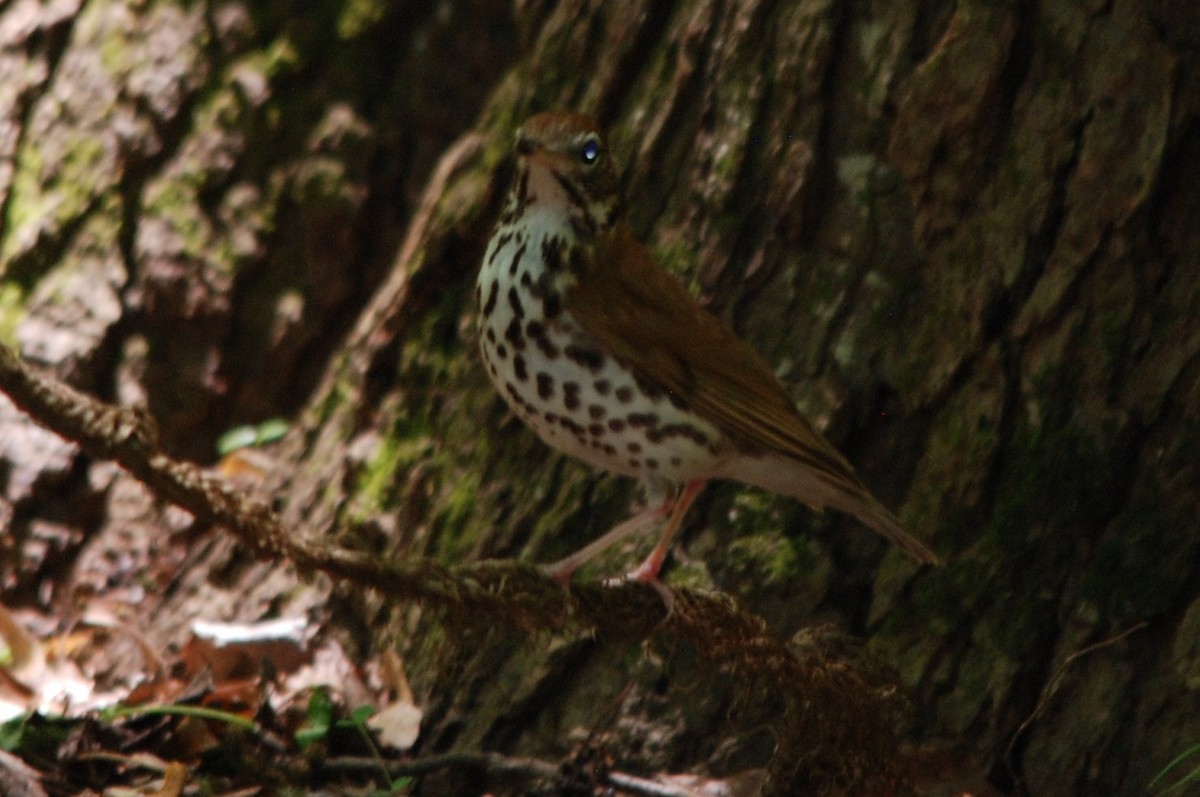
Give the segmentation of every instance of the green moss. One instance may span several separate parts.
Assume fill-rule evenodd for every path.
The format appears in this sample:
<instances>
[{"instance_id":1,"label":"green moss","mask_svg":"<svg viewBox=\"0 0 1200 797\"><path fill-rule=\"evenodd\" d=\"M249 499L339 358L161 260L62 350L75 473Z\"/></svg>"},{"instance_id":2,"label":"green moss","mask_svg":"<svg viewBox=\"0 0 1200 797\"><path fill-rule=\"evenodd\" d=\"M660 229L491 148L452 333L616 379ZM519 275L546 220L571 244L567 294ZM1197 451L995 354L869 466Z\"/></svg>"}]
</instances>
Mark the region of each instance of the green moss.
<instances>
[{"instance_id":1,"label":"green moss","mask_svg":"<svg viewBox=\"0 0 1200 797\"><path fill-rule=\"evenodd\" d=\"M0 255L0 263L5 263L13 254L19 246L23 248L32 242L24 240L27 234L23 229L37 222L48 210L41 195L41 178L45 164L41 151L31 142L17 153L16 170L12 179L7 210L7 233Z\"/></svg>"},{"instance_id":2,"label":"green moss","mask_svg":"<svg viewBox=\"0 0 1200 797\"><path fill-rule=\"evenodd\" d=\"M431 442L428 436L415 435L411 437L388 437L380 441L374 453L359 473L353 493L352 509L348 513L350 522L362 522L395 506L397 497L398 474L403 474L415 463L423 460L430 455Z\"/></svg>"},{"instance_id":3,"label":"green moss","mask_svg":"<svg viewBox=\"0 0 1200 797\"><path fill-rule=\"evenodd\" d=\"M85 212L98 192L97 175L105 175L106 143L101 135L64 130L55 134L74 137L62 143L63 157L52 165L47 163L38 141L29 140L17 155L18 168L13 180L8 211L8 224L11 231L6 240L0 260L7 260L15 254L20 254L35 243L34 230L53 235Z\"/></svg>"},{"instance_id":4,"label":"green moss","mask_svg":"<svg viewBox=\"0 0 1200 797\"><path fill-rule=\"evenodd\" d=\"M654 252L663 266L673 273L683 278L690 274L696 274L696 251L693 243L680 237L672 239L654 247ZM689 289L696 289L697 285L689 284Z\"/></svg>"},{"instance_id":5,"label":"green moss","mask_svg":"<svg viewBox=\"0 0 1200 797\"><path fill-rule=\"evenodd\" d=\"M428 518L429 528L420 540L421 552L451 563L460 561L476 549L484 534L492 531L500 513L494 505L496 496L489 491L483 462L488 452L486 439L494 431L486 420L493 397L480 390L476 363L464 354L457 329L463 296L458 291L447 290L436 305L406 333L398 358L397 390L380 410L382 416L393 419L356 477L350 501L343 513L350 526L380 515ZM339 407L342 398L332 395L324 402L324 413L336 418L345 410ZM546 486L543 478L518 486L537 490Z\"/></svg>"},{"instance_id":6,"label":"green moss","mask_svg":"<svg viewBox=\"0 0 1200 797\"><path fill-rule=\"evenodd\" d=\"M276 39L265 49L250 54L248 63L258 66L268 78L274 79L290 74L302 64L302 59L299 51L294 42L288 36L284 35Z\"/></svg>"},{"instance_id":7,"label":"green moss","mask_svg":"<svg viewBox=\"0 0 1200 797\"><path fill-rule=\"evenodd\" d=\"M585 466L551 451L527 429L513 427L511 442L516 443L503 452L493 471L505 473L512 486L509 498L517 512L508 524L513 531L524 532L528 541L521 546L522 559L534 562L554 561L575 551L626 519L633 503L631 483L624 479L596 476ZM645 537L634 537L626 543L614 546L586 567L586 571L602 575L618 573L649 550ZM496 532L485 519L485 532Z\"/></svg>"},{"instance_id":8,"label":"green moss","mask_svg":"<svg viewBox=\"0 0 1200 797\"><path fill-rule=\"evenodd\" d=\"M451 562L461 561L475 541L475 534L464 535L456 532L476 524L483 525L486 519L479 514L480 479L476 471L454 468L454 478L444 481L438 503L438 509L434 522L444 532L436 535L441 543L440 552L444 560Z\"/></svg>"},{"instance_id":9,"label":"green moss","mask_svg":"<svg viewBox=\"0 0 1200 797\"><path fill-rule=\"evenodd\" d=\"M0 342L13 348L17 346L16 330L25 313L24 305L26 296L26 291L18 282L9 280L0 283Z\"/></svg>"},{"instance_id":10,"label":"green moss","mask_svg":"<svg viewBox=\"0 0 1200 797\"><path fill-rule=\"evenodd\" d=\"M714 158L711 165L712 172L720 182L732 185L742 165L742 160L739 156L738 148L731 146L717 148L714 153Z\"/></svg>"},{"instance_id":11,"label":"green moss","mask_svg":"<svg viewBox=\"0 0 1200 797\"><path fill-rule=\"evenodd\" d=\"M131 41L128 35L128 31L122 30L120 26L108 27L104 30L94 30L90 33L99 39L96 43L96 49L99 55L100 62L106 71L116 79L122 81L131 70L135 56L130 47Z\"/></svg>"},{"instance_id":12,"label":"green moss","mask_svg":"<svg viewBox=\"0 0 1200 797\"><path fill-rule=\"evenodd\" d=\"M726 548L724 566L734 573L753 576L760 585L767 588L808 580L817 572L820 564L826 564L811 544L802 539L793 539L782 536L775 530L766 533L734 539Z\"/></svg>"},{"instance_id":13,"label":"green moss","mask_svg":"<svg viewBox=\"0 0 1200 797\"><path fill-rule=\"evenodd\" d=\"M685 561L676 563L665 575L665 580L671 587L704 590L712 589L712 581L709 571L701 561Z\"/></svg>"},{"instance_id":14,"label":"green moss","mask_svg":"<svg viewBox=\"0 0 1200 797\"><path fill-rule=\"evenodd\" d=\"M874 200L875 193L872 183L879 165L876 157L870 153L855 153L844 156L837 161L838 180L845 186L848 193L857 205L864 208L869 208Z\"/></svg>"},{"instance_id":15,"label":"green moss","mask_svg":"<svg viewBox=\"0 0 1200 797\"><path fill-rule=\"evenodd\" d=\"M178 236L182 245L182 254L190 258L208 260L211 240L211 228L201 214L197 201L194 176L174 174L155 182L147 188L145 195L145 214L159 218L167 223L174 234Z\"/></svg>"},{"instance_id":16,"label":"green moss","mask_svg":"<svg viewBox=\"0 0 1200 797\"><path fill-rule=\"evenodd\" d=\"M376 24L386 16L388 4L372 0L347 0L341 7L336 24L338 36L343 40L348 40L356 38Z\"/></svg>"}]
</instances>

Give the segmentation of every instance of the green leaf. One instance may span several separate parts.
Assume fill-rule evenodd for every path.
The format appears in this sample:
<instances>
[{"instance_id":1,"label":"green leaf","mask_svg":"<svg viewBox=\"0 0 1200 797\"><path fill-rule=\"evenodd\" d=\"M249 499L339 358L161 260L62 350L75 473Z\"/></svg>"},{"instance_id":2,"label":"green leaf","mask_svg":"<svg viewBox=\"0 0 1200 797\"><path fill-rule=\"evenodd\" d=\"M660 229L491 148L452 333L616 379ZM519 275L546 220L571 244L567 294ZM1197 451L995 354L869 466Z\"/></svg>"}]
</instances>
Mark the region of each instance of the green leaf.
<instances>
[{"instance_id":1,"label":"green leaf","mask_svg":"<svg viewBox=\"0 0 1200 797\"><path fill-rule=\"evenodd\" d=\"M280 418L273 418L260 423L257 428L258 444L262 445L276 441L282 438L290 428L290 424L286 419Z\"/></svg>"},{"instance_id":2,"label":"green leaf","mask_svg":"<svg viewBox=\"0 0 1200 797\"><path fill-rule=\"evenodd\" d=\"M225 432L216 440L217 451L220 456L225 456L236 450L255 445L258 436L253 426L239 426Z\"/></svg>"},{"instance_id":3,"label":"green leaf","mask_svg":"<svg viewBox=\"0 0 1200 797\"><path fill-rule=\"evenodd\" d=\"M325 738L329 731L333 720L333 703L326 688L318 687L312 692L308 706L306 724L297 730L294 738L301 749Z\"/></svg>"},{"instance_id":4,"label":"green leaf","mask_svg":"<svg viewBox=\"0 0 1200 797\"><path fill-rule=\"evenodd\" d=\"M272 418L255 425L245 425L236 427L225 432L219 437L216 445L218 454L224 456L239 449L264 445L281 439L286 433L290 427L288 421L282 418Z\"/></svg>"}]
</instances>

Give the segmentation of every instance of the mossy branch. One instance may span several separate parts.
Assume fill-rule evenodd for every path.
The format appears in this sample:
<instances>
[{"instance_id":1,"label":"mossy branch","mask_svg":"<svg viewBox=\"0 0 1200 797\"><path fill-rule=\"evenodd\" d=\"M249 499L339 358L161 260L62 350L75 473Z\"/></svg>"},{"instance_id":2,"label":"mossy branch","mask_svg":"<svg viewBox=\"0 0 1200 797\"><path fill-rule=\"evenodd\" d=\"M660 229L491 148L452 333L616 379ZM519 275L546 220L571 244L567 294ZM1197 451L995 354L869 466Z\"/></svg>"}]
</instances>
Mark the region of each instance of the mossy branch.
<instances>
[{"instance_id":1,"label":"mossy branch","mask_svg":"<svg viewBox=\"0 0 1200 797\"><path fill-rule=\"evenodd\" d=\"M895 741L887 708L893 694L889 678L842 644L812 633L787 645L767 634L764 622L729 596L690 589L673 589L670 612L656 588L638 583L560 585L529 565L507 561L484 561L449 567L426 558L383 561L377 555L338 548L292 535L269 506L236 490L221 477L161 452L156 424L145 412L102 403L27 365L10 348L0 345L0 388L36 422L78 445L91 456L115 461L160 496L190 511L200 522L223 526L258 557L288 559L304 571L320 571L338 579L366 586L396 600L417 601L443 611L451 623L502 623L526 630L586 632L605 638L640 639L656 633L690 644L740 686L739 700L749 706L771 703L784 707L774 728L779 742L762 793L793 793L799 782L811 793L840 793L851 786L896 787Z\"/></svg>"}]
</instances>

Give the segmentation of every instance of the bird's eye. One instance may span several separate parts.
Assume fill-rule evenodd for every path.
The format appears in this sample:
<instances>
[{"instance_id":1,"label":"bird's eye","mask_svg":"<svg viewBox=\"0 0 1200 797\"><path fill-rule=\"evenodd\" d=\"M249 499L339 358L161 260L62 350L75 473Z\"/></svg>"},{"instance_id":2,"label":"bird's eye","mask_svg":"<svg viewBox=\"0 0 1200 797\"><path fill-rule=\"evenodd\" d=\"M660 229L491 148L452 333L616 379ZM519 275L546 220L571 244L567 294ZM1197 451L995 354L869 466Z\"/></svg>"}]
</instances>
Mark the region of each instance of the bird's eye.
<instances>
[{"instance_id":1,"label":"bird's eye","mask_svg":"<svg viewBox=\"0 0 1200 797\"><path fill-rule=\"evenodd\" d=\"M592 165L599 159L601 152L601 146L598 140L593 137L589 137L583 144L580 151L580 156L583 163L587 165Z\"/></svg>"}]
</instances>

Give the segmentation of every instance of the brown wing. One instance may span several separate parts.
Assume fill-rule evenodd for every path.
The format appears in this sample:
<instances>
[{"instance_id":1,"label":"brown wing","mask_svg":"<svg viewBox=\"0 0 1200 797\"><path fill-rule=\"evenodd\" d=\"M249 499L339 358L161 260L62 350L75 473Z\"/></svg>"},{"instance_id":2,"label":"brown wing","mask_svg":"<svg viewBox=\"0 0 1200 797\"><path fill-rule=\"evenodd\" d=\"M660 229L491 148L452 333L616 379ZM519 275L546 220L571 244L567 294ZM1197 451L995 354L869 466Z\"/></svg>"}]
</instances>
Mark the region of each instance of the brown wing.
<instances>
[{"instance_id":1,"label":"brown wing","mask_svg":"<svg viewBox=\"0 0 1200 797\"><path fill-rule=\"evenodd\" d=\"M747 344L696 302L679 279L662 268L625 224L619 224L598 242L592 263L587 263L581 279L564 297L564 306L598 344L624 361L642 377L678 396L694 411L718 427L748 451L772 451L785 454L823 473L859 484L850 466L832 446L798 413L786 391L764 360Z\"/></svg>"},{"instance_id":2,"label":"brown wing","mask_svg":"<svg viewBox=\"0 0 1200 797\"><path fill-rule=\"evenodd\" d=\"M863 485L844 458L798 413L786 391L764 360L696 302L679 280L660 266L623 223L600 240L578 283L564 296L564 307L601 348L613 353L643 378L680 398L688 407L718 427L744 451L762 456L736 459L726 463L724 475L801 499L819 509L828 505L855 515L922 562L937 563L939 558L928 546L906 533L897 520Z\"/></svg>"}]
</instances>

